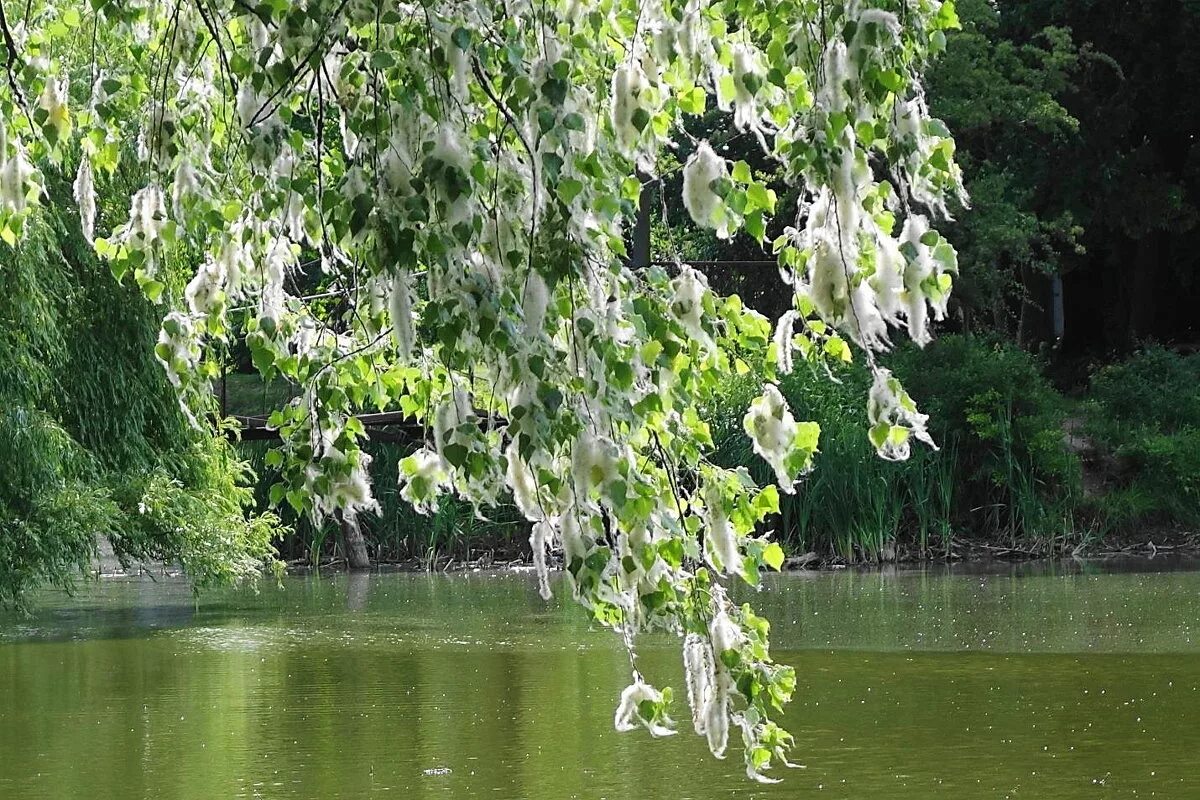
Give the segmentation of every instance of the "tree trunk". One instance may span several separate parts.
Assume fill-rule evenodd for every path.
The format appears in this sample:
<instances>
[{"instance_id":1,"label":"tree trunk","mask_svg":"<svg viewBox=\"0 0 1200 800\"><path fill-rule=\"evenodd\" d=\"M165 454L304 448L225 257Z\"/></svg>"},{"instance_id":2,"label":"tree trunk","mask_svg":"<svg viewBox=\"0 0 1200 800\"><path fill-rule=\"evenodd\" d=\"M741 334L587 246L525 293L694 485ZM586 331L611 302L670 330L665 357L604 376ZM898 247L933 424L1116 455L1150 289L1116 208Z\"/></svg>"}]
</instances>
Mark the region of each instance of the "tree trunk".
<instances>
[{"instance_id":1,"label":"tree trunk","mask_svg":"<svg viewBox=\"0 0 1200 800\"><path fill-rule=\"evenodd\" d=\"M366 543L357 521L342 516L341 521L341 528L348 565L351 570L369 570L371 565Z\"/></svg>"}]
</instances>

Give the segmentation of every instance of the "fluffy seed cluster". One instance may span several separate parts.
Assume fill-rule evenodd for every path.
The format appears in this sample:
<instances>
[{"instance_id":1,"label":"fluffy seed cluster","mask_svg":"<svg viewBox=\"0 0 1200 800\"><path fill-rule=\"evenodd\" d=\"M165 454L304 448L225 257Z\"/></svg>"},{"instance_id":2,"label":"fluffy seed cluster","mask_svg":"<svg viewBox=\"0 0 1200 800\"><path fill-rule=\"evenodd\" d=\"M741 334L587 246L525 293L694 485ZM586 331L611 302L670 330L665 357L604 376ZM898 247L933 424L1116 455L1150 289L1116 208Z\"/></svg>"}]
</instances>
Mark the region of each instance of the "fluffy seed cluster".
<instances>
[{"instance_id":1,"label":"fluffy seed cluster","mask_svg":"<svg viewBox=\"0 0 1200 800\"><path fill-rule=\"evenodd\" d=\"M84 156L81 160L73 186L73 194L79 209L82 232L89 242L93 242L96 211L96 196L90 159Z\"/></svg>"},{"instance_id":2,"label":"fluffy seed cluster","mask_svg":"<svg viewBox=\"0 0 1200 800\"><path fill-rule=\"evenodd\" d=\"M701 143L685 165L683 172L683 201L686 209L694 222L701 227L715 230L719 238L729 238L732 234L729 214L715 188L720 181L729 179L726 160L715 153L707 141Z\"/></svg>"},{"instance_id":3,"label":"fluffy seed cluster","mask_svg":"<svg viewBox=\"0 0 1200 800\"><path fill-rule=\"evenodd\" d=\"M786 493L795 493L796 482L801 471L788 462L794 459L800 429L785 400L774 384L766 384L762 395L753 401L744 419L744 427L751 439L754 451L768 463L775 472L777 485Z\"/></svg>"},{"instance_id":4,"label":"fluffy seed cluster","mask_svg":"<svg viewBox=\"0 0 1200 800\"><path fill-rule=\"evenodd\" d=\"M936 445L927 431L927 415L919 413L912 399L887 369L879 368L875 374L868 400L868 419L871 426L871 436L880 456L889 460L906 460L910 453L910 439L915 438L936 449Z\"/></svg>"}]
</instances>

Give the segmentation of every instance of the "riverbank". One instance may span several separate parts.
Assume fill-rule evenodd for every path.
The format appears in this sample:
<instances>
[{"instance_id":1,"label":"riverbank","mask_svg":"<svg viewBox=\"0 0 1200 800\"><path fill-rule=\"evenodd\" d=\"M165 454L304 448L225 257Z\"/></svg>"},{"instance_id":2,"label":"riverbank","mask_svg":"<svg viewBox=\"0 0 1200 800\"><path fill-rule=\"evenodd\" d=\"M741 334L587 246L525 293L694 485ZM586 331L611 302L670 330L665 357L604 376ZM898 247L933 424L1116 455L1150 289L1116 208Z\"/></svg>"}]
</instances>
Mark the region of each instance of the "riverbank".
<instances>
[{"instance_id":1,"label":"riverbank","mask_svg":"<svg viewBox=\"0 0 1200 800\"><path fill-rule=\"evenodd\" d=\"M965 539L953 539L948 553L920 556L910 548L898 547L893 558L849 561L832 554L821 555L812 551L787 554L783 571L805 571L894 565L908 567L942 564L984 564L994 562L1025 562L1064 559L1104 560L1121 558L1151 560L1164 557L1200 557L1200 533L1161 530L1144 538L1117 538L1097 539L1058 551L1032 549L998 540L988 542ZM532 570L532 563L527 550L521 552L524 540L516 540L494 549L478 547L465 554L432 554L424 558L388 559L372 561L372 568L393 571L442 573L499 569L504 570ZM305 558L287 561L289 572L300 573L318 570L347 571L347 559L335 555L316 564ZM551 568L563 568L556 556L552 556Z\"/></svg>"}]
</instances>

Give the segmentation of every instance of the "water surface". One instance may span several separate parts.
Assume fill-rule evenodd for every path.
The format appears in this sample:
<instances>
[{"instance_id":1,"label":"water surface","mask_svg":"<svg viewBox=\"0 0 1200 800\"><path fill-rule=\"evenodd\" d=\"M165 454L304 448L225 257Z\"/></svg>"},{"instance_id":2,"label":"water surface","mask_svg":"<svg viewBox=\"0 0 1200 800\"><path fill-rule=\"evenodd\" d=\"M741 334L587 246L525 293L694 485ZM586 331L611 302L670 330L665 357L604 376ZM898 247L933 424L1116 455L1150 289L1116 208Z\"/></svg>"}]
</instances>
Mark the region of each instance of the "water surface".
<instances>
[{"instance_id":1,"label":"water surface","mask_svg":"<svg viewBox=\"0 0 1200 800\"><path fill-rule=\"evenodd\" d=\"M1158 560L1123 567L1082 563L880 573L851 571L777 577L753 602L773 621L777 657L798 668L799 690L785 722L797 736L796 756L807 768L782 772L785 783L762 788L743 779L739 754L717 763L692 734L654 742L641 733L616 734L611 726L615 699L628 680L627 658L613 635L590 629L581 613L564 601L542 602L528 575L388 575L288 578L283 587L206 594L198 604L180 582L105 579L72 598L49 593L37 597L32 617L0 616L0 799L209 800L216 798L694 798L1022 798L1200 797L1200 564ZM675 643L663 637L643 641L643 669L655 682L681 684Z\"/></svg>"}]
</instances>

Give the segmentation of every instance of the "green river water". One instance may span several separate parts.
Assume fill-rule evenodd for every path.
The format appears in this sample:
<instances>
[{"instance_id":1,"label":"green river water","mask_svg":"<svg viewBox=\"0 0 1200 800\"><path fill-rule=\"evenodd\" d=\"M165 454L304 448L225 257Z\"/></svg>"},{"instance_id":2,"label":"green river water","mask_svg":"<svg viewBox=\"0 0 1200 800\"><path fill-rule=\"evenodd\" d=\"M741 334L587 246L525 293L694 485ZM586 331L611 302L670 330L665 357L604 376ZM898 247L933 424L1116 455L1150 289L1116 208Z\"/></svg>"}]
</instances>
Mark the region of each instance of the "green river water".
<instances>
[{"instance_id":1,"label":"green river water","mask_svg":"<svg viewBox=\"0 0 1200 800\"><path fill-rule=\"evenodd\" d=\"M408 575L289 577L282 587L209 593L196 602L181 582L110 578L84 587L76 597L40 594L29 617L0 612L0 800L211 800L221 798L692 798L1040 798L1200 798L1200 563L1154 561L1122 566L1084 563L777 576L753 601L773 623L776 657L797 667L798 692L784 723L796 734L799 769L782 771L783 784L761 787L744 779L738 752L723 762L712 759L678 708L683 733L666 741L612 730L613 705L629 678L627 657L612 633L590 629L582 612L560 599L544 604L528 574ZM681 685L677 644L666 637L642 641L642 668L655 683Z\"/></svg>"}]
</instances>

